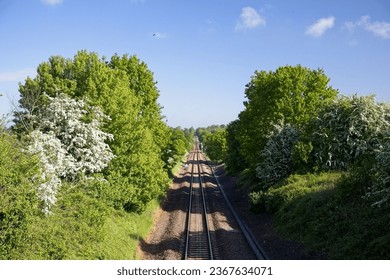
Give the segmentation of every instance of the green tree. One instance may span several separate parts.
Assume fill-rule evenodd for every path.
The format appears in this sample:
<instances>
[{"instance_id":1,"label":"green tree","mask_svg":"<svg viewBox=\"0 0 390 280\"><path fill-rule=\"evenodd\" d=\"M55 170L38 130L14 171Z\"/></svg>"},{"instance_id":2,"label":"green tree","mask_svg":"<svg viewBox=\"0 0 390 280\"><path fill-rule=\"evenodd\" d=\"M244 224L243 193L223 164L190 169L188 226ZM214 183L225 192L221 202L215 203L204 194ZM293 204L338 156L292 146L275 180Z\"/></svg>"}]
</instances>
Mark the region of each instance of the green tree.
<instances>
[{"instance_id":1,"label":"green tree","mask_svg":"<svg viewBox=\"0 0 390 280\"><path fill-rule=\"evenodd\" d=\"M239 119L236 120L229 123L226 129L226 139L227 149L225 158L226 168L229 173L234 175L238 174L245 169L246 165L244 158L241 153L240 140L240 134L241 134L240 130L242 126Z\"/></svg>"},{"instance_id":2,"label":"green tree","mask_svg":"<svg viewBox=\"0 0 390 280\"><path fill-rule=\"evenodd\" d=\"M170 135L169 144L165 153L165 158L166 166L167 170L172 170L176 163L181 160L182 156L186 153L187 149L187 140L186 136L184 132L180 127L175 127L177 128L170 128Z\"/></svg>"},{"instance_id":3,"label":"green tree","mask_svg":"<svg viewBox=\"0 0 390 280\"><path fill-rule=\"evenodd\" d=\"M337 91L328 85L329 79L324 73L323 69L313 70L299 65L279 67L276 71L256 71L250 82L246 86L245 94L247 99L244 103L245 109L239 115L239 130L240 134L236 136L239 142L241 158L236 160L244 160L248 165L250 172L254 172L259 160L260 153L264 148L269 138L272 134L273 126L281 123L288 124L294 128L300 130L306 126L309 121L316 116L322 107L337 96Z\"/></svg>"},{"instance_id":4,"label":"green tree","mask_svg":"<svg viewBox=\"0 0 390 280\"><path fill-rule=\"evenodd\" d=\"M219 129L214 132L207 135L204 139L204 144L207 155L209 156L211 160L221 162L226 158L227 145L226 138L226 129Z\"/></svg>"},{"instance_id":5,"label":"green tree","mask_svg":"<svg viewBox=\"0 0 390 280\"><path fill-rule=\"evenodd\" d=\"M154 81L153 73L148 68L146 63L138 59L137 56L129 56L125 54L120 58L116 53L111 59L109 65L111 68L125 71L128 78L128 86L140 100L140 111L141 119L147 126L153 135L153 142L155 143L159 153L162 153L168 144L169 136L169 129L163 120L161 112L162 107L158 102L159 92L157 88L157 82Z\"/></svg>"},{"instance_id":6,"label":"green tree","mask_svg":"<svg viewBox=\"0 0 390 280\"><path fill-rule=\"evenodd\" d=\"M38 66L37 75L34 79L28 78L19 88L21 96L20 103L21 111L15 114L15 130L21 135L34 130L38 113L48 101L44 94L54 98L58 93L63 93L77 100L86 98L92 106L100 107L105 115L109 115L110 119L103 127L103 131L112 134L115 140L108 144L116 157L110 163L104 172L105 178L110 182L109 189L102 190L101 196L118 208L123 207L129 211L141 211L147 202L163 193L168 183L168 174L163 168L165 164L162 159L162 152L167 144L167 127L162 120L161 109L157 102L158 93L152 73L148 70L146 64L141 62L135 57L113 55L111 62L104 57L100 58L96 53L90 53L86 51L80 51L71 59L67 59L60 56L53 56Z\"/></svg>"}]
</instances>

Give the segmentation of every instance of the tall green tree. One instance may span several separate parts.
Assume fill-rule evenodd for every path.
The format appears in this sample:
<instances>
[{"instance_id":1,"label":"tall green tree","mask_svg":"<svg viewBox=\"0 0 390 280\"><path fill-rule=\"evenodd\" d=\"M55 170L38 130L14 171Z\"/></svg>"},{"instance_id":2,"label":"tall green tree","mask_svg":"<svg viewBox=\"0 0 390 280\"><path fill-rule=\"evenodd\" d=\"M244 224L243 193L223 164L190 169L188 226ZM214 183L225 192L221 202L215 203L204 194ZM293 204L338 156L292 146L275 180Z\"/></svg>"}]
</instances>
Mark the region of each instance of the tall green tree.
<instances>
[{"instance_id":1,"label":"tall green tree","mask_svg":"<svg viewBox=\"0 0 390 280\"><path fill-rule=\"evenodd\" d=\"M157 82L154 81L153 72L149 70L146 63L142 61L136 56L130 56L126 54L121 57L116 54L111 57L109 65L112 68L121 70L125 72L128 78L128 86L140 100L140 110L141 120L146 124L153 135L153 140L159 149L160 154L165 149L168 144L169 136L168 138L169 130L163 119L161 112L162 107L158 102L159 92L157 88Z\"/></svg>"},{"instance_id":2,"label":"tall green tree","mask_svg":"<svg viewBox=\"0 0 390 280\"><path fill-rule=\"evenodd\" d=\"M242 126L239 119L237 119L228 124L226 131L226 140L227 148L225 160L226 166L227 171L231 174L236 175L243 171L247 165L241 153L240 140L240 134L241 134L240 130Z\"/></svg>"},{"instance_id":3,"label":"tall green tree","mask_svg":"<svg viewBox=\"0 0 390 280\"><path fill-rule=\"evenodd\" d=\"M239 142L241 158L249 165L249 169L254 172L259 159L259 154L264 148L272 132L274 126L281 123L288 124L297 129L301 129L306 126L310 119L316 116L322 107L337 96L337 91L328 85L329 79L324 73L323 69L313 70L299 65L279 67L276 71L256 71L251 80L246 86L245 95L247 100L244 102L245 108L239 115L240 125L239 129L240 133L237 137Z\"/></svg>"},{"instance_id":4,"label":"tall green tree","mask_svg":"<svg viewBox=\"0 0 390 280\"><path fill-rule=\"evenodd\" d=\"M166 168L169 170L172 170L176 163L181 160L182 156L186 153L188 145L187 146L188 141L184 132L180 127L175 127L177 128L170 128L170 135L169 144L164 154L166 164L167 164Z\"/></svg>"}]
</instances>

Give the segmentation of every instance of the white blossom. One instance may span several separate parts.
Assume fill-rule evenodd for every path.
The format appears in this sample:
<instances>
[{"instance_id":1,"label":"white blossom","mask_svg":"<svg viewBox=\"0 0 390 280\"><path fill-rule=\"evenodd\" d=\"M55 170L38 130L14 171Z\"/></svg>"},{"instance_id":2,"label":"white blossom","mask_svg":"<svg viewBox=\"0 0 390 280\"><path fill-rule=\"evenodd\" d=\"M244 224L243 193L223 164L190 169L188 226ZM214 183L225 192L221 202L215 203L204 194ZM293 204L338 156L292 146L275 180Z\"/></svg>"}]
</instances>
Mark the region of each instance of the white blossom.
<instances>
[{"instance_id":1,"label":"white blossom","mask_svg":"<svg viewBox=\"0 0 390 280\"><path fill-rule=\"evenodd\" d=\"M389 111L385 104L375 102L374 96L359 97L356 95L350 97L346 96L341 97L325 110L325 112L317 119L317 129L313 136L319 147L316 156L327 168L346 168L351 163L364 154L371 153L379 147L383 132L390 128L389 115Z\"/></svg>"},{"instance_id":2,"label":"white blossom","mask_svg":"<svg viewBox=\"0 0 390 280\"><path fill-rule=\"evenodd\" d=\"M74 180L81 175L86 175L102 171L114 157L109 145L104 141L113 140L113 136L100 130L101 125L103 120L109 118L102 113L99 108L87 106L83 100L75 100L68 97L64 94L61 94L55 98L47 96L50 102L39 113L36 119L40 121L37 129L30 133L30 144L28 148L31 153L38 154L41 164L43 184L39 185L39 192L44 204L44 212L49 212L51 206L55 204L56 200L56 195L61 185L61 178L69 181ZM86 120L92 117L91 122Z\"/></svg>"},{"instance_id":3,"label":"white blossom","mask_svg":"<svg viewBox=\"0 0 390 280\"><path fill-rule=\"evenodd\" d=\"M292 152L294 145L298 139L298 131L289 125L275 124L273 132L268 141L264 149L262 150L260 155L261 159L256 168L256 172L257 176L261 181L263 187L268 188L291 173L292 165Z\"/></svg>"}]
</instances>

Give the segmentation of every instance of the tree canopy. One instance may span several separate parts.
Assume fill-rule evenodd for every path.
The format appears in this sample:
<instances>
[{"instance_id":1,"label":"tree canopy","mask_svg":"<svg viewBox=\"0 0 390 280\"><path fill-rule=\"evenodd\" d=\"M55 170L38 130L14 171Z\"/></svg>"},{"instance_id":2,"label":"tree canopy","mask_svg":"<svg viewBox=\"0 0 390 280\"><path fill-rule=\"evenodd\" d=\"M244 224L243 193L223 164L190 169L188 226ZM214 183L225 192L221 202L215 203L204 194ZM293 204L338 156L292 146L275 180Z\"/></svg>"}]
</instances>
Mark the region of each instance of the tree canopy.
<instances>
[{"instance_id":1,"label":"tree canopy","mask_svg":"<svg viewBox=\"0 0 390 280\"><path fill-rule=\"evenodd\" d=\"M104 57L100 58L95 52L80 51L71 59L60 56L53 56L38 66L36 78L28 78L20 87L21 98L19 102L21 110L15 113L15 125L14 130L18 132L20 136L27 135L40 126L40 115L49 102L51 98L56 98L59 94L63 94L74 100L85 100L87 108L100 108L103 114L109 117L101 126L102 132L112 135L111 141L106 141L115 156L109 163L107 168L102 170L104 177L109 183L109 189L105 190L104 194L113 205L119 208L123 207L130 211L141 211L147 202L157 196L163 194L168 182L167 162L168 158L163 154L167 151L171 133L164 121L161 112L161 107L157 101L159 94L153 75L145 63L141 61L135 56L125 55L121 56L114 54L109 61ZM93 112L90 110L86 112L85 120L93 120ZM182 148L178 152L183 153Z\"/></svg>"},{"instance_id":2,"label":"tree canopy","mask_svg":"<svg viewBox=\"0 0 390 280\"><path fill-rule=\"evenodd\" d=\"M238 134L236 138L239 144L240 150L240 160L244 160L246 166L254 173L260 152L264 149L268 139L271 135L275 125L289 124L293 128L299 129L307 125L309 121L318 114L320 108L337 96L337 91L328 85L329 79L324 73L322 69L314 70L298 65L296 66L286 66L280 67L275 71L256 71L247 85L245 91L246 100L244 103L245 109L240 113L238 122L234 123L235 130ZM238 169L233 167L233 170Z\"/></svg>"}]
</instances>

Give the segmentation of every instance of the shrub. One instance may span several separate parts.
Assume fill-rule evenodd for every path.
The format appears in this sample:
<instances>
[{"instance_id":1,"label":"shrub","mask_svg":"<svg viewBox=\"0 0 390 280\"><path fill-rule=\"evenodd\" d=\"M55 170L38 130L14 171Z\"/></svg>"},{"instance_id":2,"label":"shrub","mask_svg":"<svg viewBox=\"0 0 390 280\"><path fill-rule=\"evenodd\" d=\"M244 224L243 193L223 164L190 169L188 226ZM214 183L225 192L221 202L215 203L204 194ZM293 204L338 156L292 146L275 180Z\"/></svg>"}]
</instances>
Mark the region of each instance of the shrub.
<instances>
[{"instance_id":1,"label":"shrub","mask_svg":"<svg viewBox=\"0 0 390 280\"><path fill-rule=\"evenodd\" d=\"M25 247L31 243L31 236L28 234L29 228L39 213L40 206L36 187L40 182L39 177L38 159L25 153L17 139L5 132L0 132L0 259L17 259L23 252Z\"/></svg>"},{"instance_id":2,"label":"shrub","mask_svg":"<svg viewBox=\"0 0 390 280\"><path fill-rule=\"evenodd\" d=\"M385 245L389 238L388 227L390 223L390 217L385 209L371 206L363 197L366 182L362 182L360 177L352 173L331 172L312 175L313 180L309 179L305 185L310 186L313 182L317 182L312 191L295 197L281 207L276 213L277 229L289 238L304 243L307 248L321 251L327 255L329 259L389 259L389 251ZM298 176L299 181L307 176Z\"/></svg>"},{"instance_id":3,"label":"shrub","mask_svg":"<svg viewBox=\"0 0 390 280\"><path fill-rule=\"evenodd\" d=\"M294 145L298 138L298 131L290 126L288 125L283 127L275 125L274 129L274 133L269 139L265 147L261 152L260 157L260 161L257 166L256 170L257 178L259 178L262 189L267 189L277 182L289 175L292 170L292 153Z\"/></svg>"},{"instance_id":4,"label":"shrub","mask_svg":"<svg viewBox=\"0 0 390 280\"><path fill-rule=\"evenodd\" d=\"M376 153L375 158L375 162L373 166L370 171L373 176L373 184L366 193L365 197L371 201L373 206L380 206L378 207L386 206L390 206L390 138L386 138L380 148Z\"/></svg>"},{"instance_id":5,"label":"shrub","mask_svg":"<svg viewBox=\"0 0 390 280\"><path fill-rule=\"evenodd\" d=\"M103 239L103 227L111 209L100 200L91 196L88 191L84 191L87 187L88 183L94 184L93 180L76 183L64 183L57 194L57 200L56 205L52 206L50 215L43 215L31 226L30 233L34 237L34 241L29 247L23 259L95 259L99 257L98 246L99 242Z\"/></svg>"},{"instance_id":6,"label":"shrub","mask_svg":"<svg viewBox=\"0 0 390 280\"><path fill-rule=\"evenodd\" d=\"M292 175L279 183L273 186L266 191L255 191L250 194L250 197L252 205L252 209L256 211L265 211L275 213L284 207L302 197L310 193L334 186L335 182L341 177L341 173L322 173L318 174Z\"/></svg>"}]
</instances>

